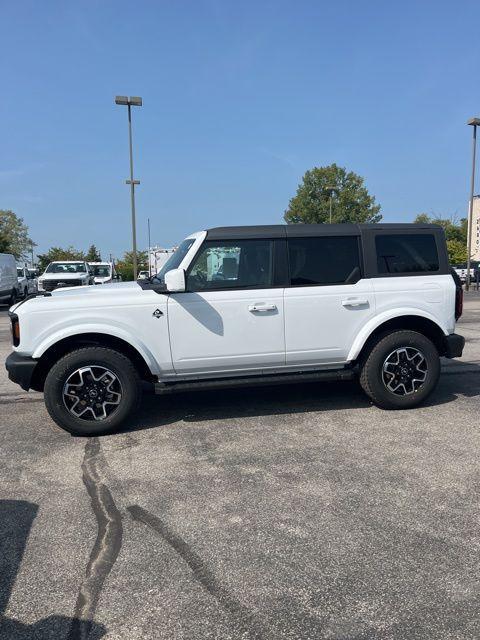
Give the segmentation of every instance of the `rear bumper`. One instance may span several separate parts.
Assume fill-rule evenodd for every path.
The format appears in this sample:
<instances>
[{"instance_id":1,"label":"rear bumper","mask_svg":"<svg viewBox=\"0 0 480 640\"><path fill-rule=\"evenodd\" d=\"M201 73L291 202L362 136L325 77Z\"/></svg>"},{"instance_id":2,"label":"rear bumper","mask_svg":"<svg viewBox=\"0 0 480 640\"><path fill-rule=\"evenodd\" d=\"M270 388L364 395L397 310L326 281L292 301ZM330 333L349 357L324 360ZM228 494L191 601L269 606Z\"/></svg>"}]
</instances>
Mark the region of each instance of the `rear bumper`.
<instances>
[{"instance_id":1,"label":"rear bumper","mask_svg":"<svg viewBox=\"0 0 480 640\"><path fill-rule=\"evenodd\" d=\"M444 337L445 351L444 356L448 358L454 358L462 356L463 350L465 343L465 338L457 334L451 334Z\"/></svg>"},{"instance_id":2,"label":"rear bumper","mask_svg":"<svg viewBox=\"0 0 480 640\"><path fill-rule=\"evenodd\" d=\"M36 366L37 366L38 362L29 356L22 356L14 352L7 357L5 365L7 370L9 379L13 382L17 384L23 389L27 391L30 389L32 377Z\"/></svg>"}]
</instances>

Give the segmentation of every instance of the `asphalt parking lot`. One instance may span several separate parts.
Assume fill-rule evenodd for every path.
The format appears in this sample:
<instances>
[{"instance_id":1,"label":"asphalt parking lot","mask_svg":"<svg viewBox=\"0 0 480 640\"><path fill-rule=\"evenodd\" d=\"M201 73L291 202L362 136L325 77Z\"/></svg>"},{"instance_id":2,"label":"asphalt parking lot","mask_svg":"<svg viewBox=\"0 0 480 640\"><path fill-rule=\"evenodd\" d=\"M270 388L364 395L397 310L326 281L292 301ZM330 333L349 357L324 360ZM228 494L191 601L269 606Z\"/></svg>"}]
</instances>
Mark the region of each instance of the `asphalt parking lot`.
<instances>
[{"instance_id":1,"label":"asphalt parking lot","mask_svg":"<svg viewBox=\"0 0 480 640\"><path fill-rule=\"evenodd\" d=\"M335 383L146 398L141 412L122 434L90 439L74 438L55 427L48 417L41 394L25 393L8 381L2 364L11 347L5 306L0 313L0 639L235 639L410 639L461 640L480 637L480 555L479 501L480 493L480 296L476 292L466 298L464 315L457 329L468 339L463 359L445 363L441 383L427 405L412 411L387 412L373 407L354 383Z\"/></svg>"}]
</instances>

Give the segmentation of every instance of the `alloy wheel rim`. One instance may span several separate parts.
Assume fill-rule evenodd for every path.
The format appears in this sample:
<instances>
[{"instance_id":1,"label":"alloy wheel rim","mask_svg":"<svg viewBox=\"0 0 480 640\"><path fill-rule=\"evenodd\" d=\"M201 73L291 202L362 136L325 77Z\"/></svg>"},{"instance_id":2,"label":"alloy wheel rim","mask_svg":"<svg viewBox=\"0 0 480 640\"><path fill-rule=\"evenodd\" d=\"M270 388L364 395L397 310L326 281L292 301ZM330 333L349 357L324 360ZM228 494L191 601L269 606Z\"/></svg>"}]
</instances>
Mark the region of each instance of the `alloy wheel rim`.
<instances>
[{"instance_id":1,"label":"alloy wheel rim","mask_svg":"<svg viewBox=\"0 0 480 640\"><path fill-rule=\"evenodd\" d=\"M418 391L426 380L428 372L428 368L425 356L421 351L413 347L400 347L390 353L384 361L382 369L382 379L384 384L388 391L400 396L412 395Z\"/></svg>"},{"instance_id":2,"label":"alloy wheel rim","mask_svg":"<svg viewBox=\"0 0 480 640\"><path fill-rule=\"evenodd\" d=\"M75 370L68 378L63 387L63 401L66 408L74 417L89 421L99 421L104 420L114 413L120 404L123 394L122 385L117 375L105 367L97 365L88 365Z\"/></svg>"}]
</instances>

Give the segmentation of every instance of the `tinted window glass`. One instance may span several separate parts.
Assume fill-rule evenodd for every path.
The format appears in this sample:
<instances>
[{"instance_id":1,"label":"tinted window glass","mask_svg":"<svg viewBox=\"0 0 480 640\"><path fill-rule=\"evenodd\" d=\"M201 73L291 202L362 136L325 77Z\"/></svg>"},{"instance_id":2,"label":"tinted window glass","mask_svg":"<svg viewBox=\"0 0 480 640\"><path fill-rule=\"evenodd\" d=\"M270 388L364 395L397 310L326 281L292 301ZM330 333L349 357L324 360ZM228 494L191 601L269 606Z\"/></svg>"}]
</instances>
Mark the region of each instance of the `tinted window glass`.
<instances>
[{"instance_id":1,"label":"tinted window glass","mask_svg":"<svg viewBox=\"0 0 480 640\"><path fill-rule=\"evenodd\" d=\"M408 234L382 235L376 235L377 268L379 274L400 273L425 272L439 271L439 259L435 239L433 234Z\"/></svg>"},{"instance_id":2,"label":"tinted window glass","mask_svg":"<svg viewBox=\"0 0 480 640\"><path fill-rule=\"evenodd\" d=\"M187 278L187 289L191 291L197 291L231 287L235 288L268 287L272 286L273 260L273 242L269 240L236 240L238 241L207 242L195 260Z\"/></svg>"},{"instance_id":3,"label":"tinted window glass","mask_svg":"<svg viewBox=\"0 0 480 640\"><path fill-rule=\"evenodd\" d=\"M360 265L357 236L344 236L346 237L288 238L291 285L296 286L342 284L357 274L358 281Z\"/></svg>"}]
</instances>

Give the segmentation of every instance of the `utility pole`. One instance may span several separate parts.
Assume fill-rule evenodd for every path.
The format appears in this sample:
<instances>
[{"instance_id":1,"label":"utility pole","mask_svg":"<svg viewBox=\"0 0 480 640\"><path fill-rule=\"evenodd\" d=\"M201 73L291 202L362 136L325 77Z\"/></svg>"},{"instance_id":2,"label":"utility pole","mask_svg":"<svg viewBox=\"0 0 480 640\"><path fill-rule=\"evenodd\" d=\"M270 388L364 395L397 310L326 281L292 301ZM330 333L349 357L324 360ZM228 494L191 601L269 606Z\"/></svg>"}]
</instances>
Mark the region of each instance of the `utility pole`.
<instances>
[{"instance_id":1,"label":"utility pole","mask_svg":"<svg viewBox=\"0 0 480 640\"><path fill-rule=\"evenodd\" d=\"M467 245L467 259L466 290L469 291L471 279L470 273L471 265L471 255L472 233L473 210L475 182L476 158L476 146L477 128L480 124L480 118L472 118L467 123L468 125L473 126L472 149L472 168L471 179L470 198L468 220Z\"/></svg>"},{"instance_id":2,"label":"utility pole","mask_svg":"<svg viewBox=\"0 0 480 640\"><path fill-rule=\"evenodd\" d=\"M132 133L131 110L131 106L142 106L143 102L141 97L116 96L115 103L119 105L123 105L127 106L128 110L129 140L130 174L130 179L125 182L130 185L131 199L132 234L133 266L133 270L134 280L136 280L138 275L137 256L136 229L135 196L135 186L139 185L140 181L134 179L133 166L133 154Z\"/></svg>"}]
</instances>

